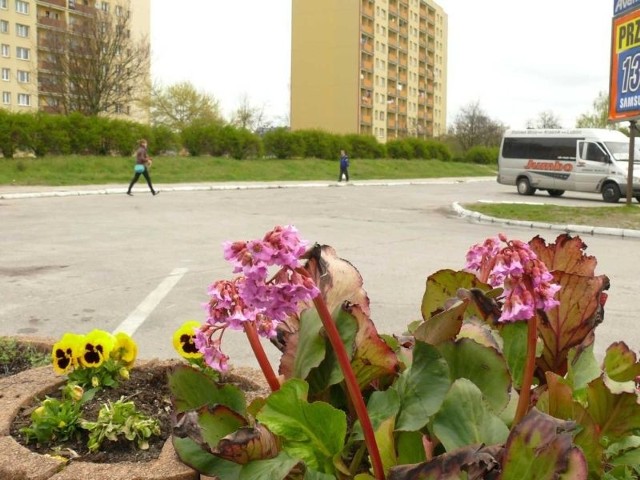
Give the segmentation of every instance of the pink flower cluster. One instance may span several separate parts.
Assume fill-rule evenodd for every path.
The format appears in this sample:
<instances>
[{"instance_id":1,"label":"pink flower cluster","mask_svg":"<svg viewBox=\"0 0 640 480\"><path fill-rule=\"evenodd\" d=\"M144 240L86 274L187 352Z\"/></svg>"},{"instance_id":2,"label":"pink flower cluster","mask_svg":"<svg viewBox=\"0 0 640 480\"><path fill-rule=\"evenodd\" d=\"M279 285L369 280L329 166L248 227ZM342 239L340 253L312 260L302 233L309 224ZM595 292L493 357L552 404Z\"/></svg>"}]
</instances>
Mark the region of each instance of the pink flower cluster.
<instances>
[{"instance_id":1,"label":"pink flower cluster","mask_svg":"<svg viewBox=\"0 0 640 480\"><path fill-rule=\"evenodd\" d=\"M232 242L224 242L224 258L234 265L233 272L243 274L233 280L216 281L209 288L210 301L207 305L208 315L207 321L196 333L196 347L204 354L205 362L213 368L222 371L227 369L228 356L224 355L220 349L221 339L225 329L242 330L246 322L253 322L260 336L270 338L275 337L277 324L296 312L300 303L309 301L319 294L319 290L311 279L295 271L300 265L300 259L306 251L307 243L299 238L298 231L292 226L277 226L260 240ZM274 271L272 277L268 278L272 268Z\"/></svg>"},{"instance_id":2,"label":"pink flower cluster","mask_svg":"<svg viewBox=\"0 0 640 480\"><path fill-rule=\"evenodd\" d=\"M466 269L475 272L479 279L495 287L504 285L504 305L500 320L504 322L532 319L536 309L548 311L560 303L554 298L560 286L552 282L553 277L543 262L539 260L527 243L517 240L509 241L502 233L497 237L490 238L481 244L473 245L466 255Z\"/></svg>"}]
</instances>

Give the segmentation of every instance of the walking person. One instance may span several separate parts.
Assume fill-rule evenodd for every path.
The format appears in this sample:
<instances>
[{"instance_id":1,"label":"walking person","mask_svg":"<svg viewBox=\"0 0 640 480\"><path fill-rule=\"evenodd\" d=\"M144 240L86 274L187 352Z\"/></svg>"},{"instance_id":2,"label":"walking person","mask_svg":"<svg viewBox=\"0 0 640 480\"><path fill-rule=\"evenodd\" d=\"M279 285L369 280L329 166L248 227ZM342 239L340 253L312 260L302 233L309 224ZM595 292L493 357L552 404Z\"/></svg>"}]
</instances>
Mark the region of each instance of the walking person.
<instances>
[{"instance_id":1,"label":"walking person","mask_svg":"<svg viewBox=\"0 0 640 480\"><path fill-rule=\"evenodd\" d=\"M341 150L340 155L340 171L339 180L337 181L341 182L344 175L345 180L348 182L349 180L349 174L348 170L349 166L349 159L345 151L346 150Z\"/></svg>"},{"instance_id":2,"label":"walking person","mask_svg":"<svg viewBox=\"0 0 640 480\"><path fill-rule=\"evenodd\" d=\"M151 165L152 161L147 152L147 142L144 138L139 141L139 146L136 152L136 163L134 169L134 176L130 183L126 195L133 196L131 191L134 185L138 180L141 174L143 175L151 191L152 195L156 196L159 192L155 190L152 184L148 169Z\"/></svg>"}]
</instances>

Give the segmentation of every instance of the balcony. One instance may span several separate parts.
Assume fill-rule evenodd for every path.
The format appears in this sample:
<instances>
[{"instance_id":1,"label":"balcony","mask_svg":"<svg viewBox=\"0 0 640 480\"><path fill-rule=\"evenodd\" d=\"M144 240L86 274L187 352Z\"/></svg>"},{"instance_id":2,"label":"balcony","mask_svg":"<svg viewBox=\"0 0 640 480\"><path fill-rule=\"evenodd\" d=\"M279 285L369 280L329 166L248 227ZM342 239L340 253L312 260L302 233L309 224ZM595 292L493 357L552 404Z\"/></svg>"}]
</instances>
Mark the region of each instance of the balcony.
<instances>
[{"instance_id":1,"label":"balcony","mask_svg":"<svg viewBox=\"0 0 640 480\"><path fill-rule=\"evenodd\" d=\"M395 0L390 0L388 5L389 13L392 14L397 15L398 13L398 8L397 1Z\"/></svg>"},{"instance_id":2,"label":"balcony","mask_svg":"<svg viewBox=\"0 0 640 480\"><path fill-rule=\"evenodd\" d=\"M47 5L52 5L63 8L66 8L67 2L66 0L40 0L39 2L38 0L38 5L46 6Z\"/></svg>"},{"instance_id":3,"label":"balcony","mask_svg":"<svg viewBox=\"0 0 640 480\"><path fill-rule=\"evenodd\" d=\"M397 126L397 124L396 120L394 116L391 116L387 118L387 128L389 129L393 129L395 130Z\"/></svg>"},{"instance_id":4,"label":"balcony","mask_svg":"<svg viewBox=\"0 0 640 480\"><path fill-rule=\"evenodd\" d=\"M397 107L395 99L392 99L387 101L387 112L391 113L395 113L397 111Z\"/></svg>"},{"instance_id":5,"label":"balcony","mask_svg":"<svg viewBox=\"0 0 640 480\"><path fill-rule=\"evenodd\" d=\"M365 77L365 78L361 80L361 87L367 89L367 90L371 90L373 87L373 82L371 78L369 78Z\"/></svg>"},{"instance_id":6,"label":"balcony","mask_svg":"<svg viewBox=\"0 0 640 480\"><path fill-rule=\"evenodd\" d=\"M363 58L361 61L361 66L362 70L364 70L368 72L373 72L373 60L368 57L367 58Z\"/></svg>"},{"instance_id":7,"label":"balcony","mask_svg":"<svg viewBox=\"0 0 640 480\"><path fill-rule=\"evenodd\" d=\"M372 115L370 114L361 114L361 125L371 125L372 123Z\"/></svg>"},{"instance_id":8,"label":"balcony","mask_svg":"<svg viewBox=\"0 0 640 480\"><path fill-rule=\"evenodd\" d=\"M389 50L388 57L388 62L391 63L397 64L398 59L398 55L396 50L395 49L393 50Z\"/></svg>"},{"instance_id":9,"label":"balcony","mask_svg":"<svg viewBox=\"0 0 640 480\"><path fill-rule=\"evenodd\" d=\"M363 22L361 26L361 32L363 32L371 36L375 35L374 34L374 27L372 22Z\"/></svg>"},{"instance_id":10,"label":"balcony","mask_svg":"<svg viewBox=\"0 0 640 480\"><path fill-rule=\"evenodd\" d=\"M389 68L387 74L387 78L390 80L397 80L397 72L395 68Z\"/></svg>"},{"instance_id":11,"label":"balcony","mask_svg":"<svg viewBox=\"0 0 640 480\"><path fill-rule=\"evenodd\" d=\"M362 3L362 15L368 17L372 19L374 18L374 11L372 2L364 1Z\"/></svg>"},{"instance_id":12,"label":"balcony","mask_svg":"<svg viewBox=\"0 0 640 480\"><path fill-rule=\"evenodd\" d=\"M44 16L40 16L36 19L39 26L51 27L52 28L62 30L66 28L66 22L62 19L58 19Z\"/></svg>"}]
</instances>

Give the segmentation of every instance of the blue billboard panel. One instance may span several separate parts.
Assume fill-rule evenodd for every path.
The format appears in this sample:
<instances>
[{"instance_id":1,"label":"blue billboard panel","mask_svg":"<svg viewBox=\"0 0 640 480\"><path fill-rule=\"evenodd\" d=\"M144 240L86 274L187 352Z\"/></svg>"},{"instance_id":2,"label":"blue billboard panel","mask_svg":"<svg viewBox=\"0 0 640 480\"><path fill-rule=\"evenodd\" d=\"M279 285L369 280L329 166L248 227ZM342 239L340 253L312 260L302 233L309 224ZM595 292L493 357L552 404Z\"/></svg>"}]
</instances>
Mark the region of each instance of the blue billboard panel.
<instances>
[{"instance_id":1,"label":"blue billboard panel","mask_svg":"<svg viewBox=\"0 0 640 480\"><path fill-rule=\"evenodd\" d=\"M616 16L622 14L640 6L640 0L614 0L614 10L613 15Z\"/></svg>"}]
</instances>

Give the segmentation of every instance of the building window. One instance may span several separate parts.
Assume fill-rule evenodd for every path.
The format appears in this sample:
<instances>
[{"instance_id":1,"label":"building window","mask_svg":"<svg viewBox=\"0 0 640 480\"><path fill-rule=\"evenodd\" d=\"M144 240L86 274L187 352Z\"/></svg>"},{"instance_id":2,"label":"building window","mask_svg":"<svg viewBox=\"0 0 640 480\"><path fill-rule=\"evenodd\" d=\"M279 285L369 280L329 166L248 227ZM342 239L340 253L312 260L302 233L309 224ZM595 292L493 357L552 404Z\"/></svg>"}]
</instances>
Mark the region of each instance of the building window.
<instances>
[{"instance_id":1,"label":"building window","mask_svg":"<svg viewBox=\"0 0 640 480\"><path fill-rule=\"evenodd\" d=\"M18 105L23 106L30 106L31 104L30 99L31 101L30 95L28 94L19 93L18 96Z\"/></svg>"},{"instance_id":2,"label":"building window","mask_svg":"<svg viewBox=\"0 0 640 480\"><path fill-rule=\"evenodd\" d=\"M22 70L18 70L17 73L17 79L19 83L29 83L30 81L30 73L27 71Z\"/></svg>"},{"instance_id":3,"label":"building window","mask_svg":"<svg viewBox=\"0 0 640 480\"><path fill-rule=\"evenodd\" d=\"M9 81L10 79L10 69L8 68L2 68L1 73L1 77L3 81Z\"/></svg>"},{"instance_id":4,"label":"building window","mask_svg":"<svg viewBox=\"0 0 640 480\"><path fill-rule=\"evenodd\" d=\"M10 105L11 101L11 93L9 92L4 91L2 95L2 103L5 105Z\"/></svg>"},{"instance_id":5,"label":"building window","mask_svg":"<svg viewBox=\"0 0 640 480\"><path fill-rule=\"evenodd\" d=\"M10 57L10 46L7 44L2 44L0 48L1 54L1 56L6 58Z\"/></svg>"},{"instance_id":6,"label":"building window","mask_svg":"<svg viewBox=\"0 0 640 480\"><path fill-rule=\"evenodd\" d=\"M25 1L21 0L16 0L16 11L19 13L27 15L29 14L29 3Z\"/></svg>"},{"instance_id":7,"label":"building window","mask_svg":"<svg viewBox=\"0 0 640 480\"><path fill-rule=\"evenodd\" d=\"M30 51L28 48L22 47L16 47L16 57L19 59L25 60L29 60L30 56Z\"/></svg>"},{"instance_id":8,"label":"building window","mask_svg":"<svg viewBox=\"0 0 640 480\"><path fill-rule=\"evenodd\" d=\"M29 37L29 26L21 24L16 24L16 35L20 37L27 38Z\"/></svg>"},{"instance_id":9,"label":"building window","mask_svg":"<svg viewBox=\"0 0 640 480\"><path fill-rule=\"evenodd\" d=\"M109 3L104 1L103 1L101 5L101 9L106 12L110 11L109 10Z\"/></svg>"},{"instance_id":10,"label":"building window","mask_svg":"<svg viewBox=\"0 0 640 480\"><path fill-rule=\"evenodd\" d=\"M0 33L9 33L9 22L5 20L0 20Z\"/></svg>"},{"instance_id":11,"label":"building window","mask_svg":"<svg viewBox=\"0 0 640 480\"><path fill-rule=\"evenodd\" d=\"M7 0L0 0L0 9L7 9Z\"/></svg>"}]
</instances>

